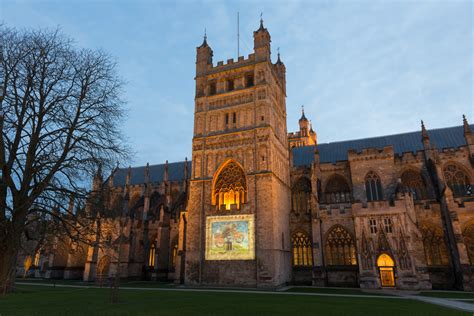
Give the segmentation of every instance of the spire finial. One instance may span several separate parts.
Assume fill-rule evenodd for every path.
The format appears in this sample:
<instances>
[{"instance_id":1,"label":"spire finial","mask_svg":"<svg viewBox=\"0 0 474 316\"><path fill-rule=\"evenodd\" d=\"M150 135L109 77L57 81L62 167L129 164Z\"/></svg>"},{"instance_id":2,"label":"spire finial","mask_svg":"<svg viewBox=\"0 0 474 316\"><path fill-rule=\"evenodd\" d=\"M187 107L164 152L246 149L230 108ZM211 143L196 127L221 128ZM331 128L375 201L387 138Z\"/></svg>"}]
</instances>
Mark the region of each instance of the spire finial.
<instances>
[{"instance_id":1,"label":"spire finial","mask_svg":"<svg viewBox=\"0 0 474 316\"><path fill-rule=\"evenodd\" d=\"M204 47L208 46L207 41L207 31L205 27L204 32L203 42L202 45L199 47Z\"/></svg>"},{"instance_id":2,"label":"spire finial","mask_svg":"<svg viewBox=\"0 0 474 316\"><path fill-rule=\"evenodd\" d=\"M264 30L263 21L263 12L261 12L260 17L260 26L258 30L258 31L263 30Z\"/></svg>"},{"instance_id":3,"label":"spire finial","mask_svg":"<svg viewBox=\"0 0 474 316\"><path fill-rule=\"evenodd\" d=\"M429 139L429 136L425 127L423 120L421 120L422 136L422 140L427 139Z\"/></svg>"},{"instance_id":4,"label":"spire finial","mask_svg":"<svg viewBox=\"0 0 474 316\"><path fill-rule=\"evenodd\" d=\"M465 115L463 113L462 117L463 115L463 122L464 134L471 134L472 132L470 128L469 124Z\"/></svg>"}]
</instances>

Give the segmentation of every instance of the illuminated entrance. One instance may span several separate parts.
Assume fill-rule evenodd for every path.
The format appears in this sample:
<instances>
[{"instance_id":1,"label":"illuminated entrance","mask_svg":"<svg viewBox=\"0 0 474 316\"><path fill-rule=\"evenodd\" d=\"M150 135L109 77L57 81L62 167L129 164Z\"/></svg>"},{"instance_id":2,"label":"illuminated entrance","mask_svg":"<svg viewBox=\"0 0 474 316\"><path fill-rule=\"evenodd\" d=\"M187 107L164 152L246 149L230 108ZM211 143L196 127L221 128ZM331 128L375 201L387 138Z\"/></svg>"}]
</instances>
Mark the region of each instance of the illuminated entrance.
<instances>
[{"instance_id":1,"label":"illuminated entrance","mask_svg":"<svg viewBox=\"0 0 474 316\"><path fill-rule=\"evenodd\" d=\"M392 258L388 255L386 254L382 254L378 257L377 261L377 265L379 269L381 282L382 287L394 287L395 285L394 274L394 262Z\"/></svg>"}]
</instances>

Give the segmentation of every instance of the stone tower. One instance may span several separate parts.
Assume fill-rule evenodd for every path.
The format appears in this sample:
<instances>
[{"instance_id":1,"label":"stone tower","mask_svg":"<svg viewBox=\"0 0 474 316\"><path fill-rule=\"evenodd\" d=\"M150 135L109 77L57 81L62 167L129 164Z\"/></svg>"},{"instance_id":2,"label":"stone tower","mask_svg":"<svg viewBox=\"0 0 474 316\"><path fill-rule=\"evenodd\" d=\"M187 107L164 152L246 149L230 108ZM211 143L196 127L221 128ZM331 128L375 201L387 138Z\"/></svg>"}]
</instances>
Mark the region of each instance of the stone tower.
<instances>
[{"instance_id":1,"label":"stone tower","mask_svg":"<svg viewBox=\"0 0 474 316\"><path fill-rule=\"evenodd\" d=\"M270 34L261 21L259 29L254 32L254 53L245 58L240 56L237 61L229 59L226 64L219 62L214 66L212 62L213 53L205 36L203 44L197 48L195 112L192 157L192 172L188 205L188 216L186 242L185 283L190 284L262 287L275 287L289 281L291 272L290 257L289 212L290 208L289 165L286 119L286 90L285 67L279 57L275 64L271 63Z\"/></svg>"}]
</instances>

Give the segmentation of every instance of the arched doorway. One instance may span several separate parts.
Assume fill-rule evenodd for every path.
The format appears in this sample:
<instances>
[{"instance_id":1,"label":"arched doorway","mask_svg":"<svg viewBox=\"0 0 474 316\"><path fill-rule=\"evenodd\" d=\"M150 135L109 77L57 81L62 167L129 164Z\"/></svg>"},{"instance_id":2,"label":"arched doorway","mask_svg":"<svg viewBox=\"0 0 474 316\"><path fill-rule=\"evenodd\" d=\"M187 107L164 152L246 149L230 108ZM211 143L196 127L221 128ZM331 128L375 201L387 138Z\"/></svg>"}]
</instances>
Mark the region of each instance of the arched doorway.
<instances>
[{"instance_id":1,"label":"arched doorway","mask_svg":"<svg viewBox=\"0 0 474 316\"><path fill-rule=\"evenodd\" d=\"M379 269L381 284L382 287L394 287L395 285L394 272L394 262L392 258L387 254L384 253L379 256L377 260L377 266Z\"/></svg>"}]
</instances>

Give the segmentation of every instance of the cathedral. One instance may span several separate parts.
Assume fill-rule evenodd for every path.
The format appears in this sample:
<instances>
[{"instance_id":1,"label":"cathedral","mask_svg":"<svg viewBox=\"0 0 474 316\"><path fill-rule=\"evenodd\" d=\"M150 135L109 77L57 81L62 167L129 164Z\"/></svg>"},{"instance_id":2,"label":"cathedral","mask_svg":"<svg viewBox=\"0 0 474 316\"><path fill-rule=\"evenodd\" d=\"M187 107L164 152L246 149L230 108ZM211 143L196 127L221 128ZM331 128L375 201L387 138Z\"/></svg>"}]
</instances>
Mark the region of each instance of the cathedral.
<instances>
[{"instance_id":1,"label":"cathedral","mask_svg":"<svg viewBox=\"0 0 474 316\"><path fill-rule=\"evenodd\" d=\"M196 77L192 159L179 162L116 169L105 177L99 169L93 180L93 194L101 194L105 201L103 209L95 209L89 204L82 212L94 215L92 243L82 243L69 238L54 238L46 243L30 245L19 258L18 274L34 277L74 279L99 282L120 274L123 278L168 281L191 286L219 286L271 288L292 284L370 288L425 289L455 289L474 290L474 141L474 127L464 118L461 126L427 130L423 123L418 131L386 136L329 143L318 143L317 135L303 110L299 122L299 131L287 133L286 68L279 55L274 64L271 59L271 36L262 21L254 34L254 52L246 57L213 63L213 52L206 39L196 50ZM31 269L26 269L23 263L31 260Z\"/></svg>"}]
</instances>

